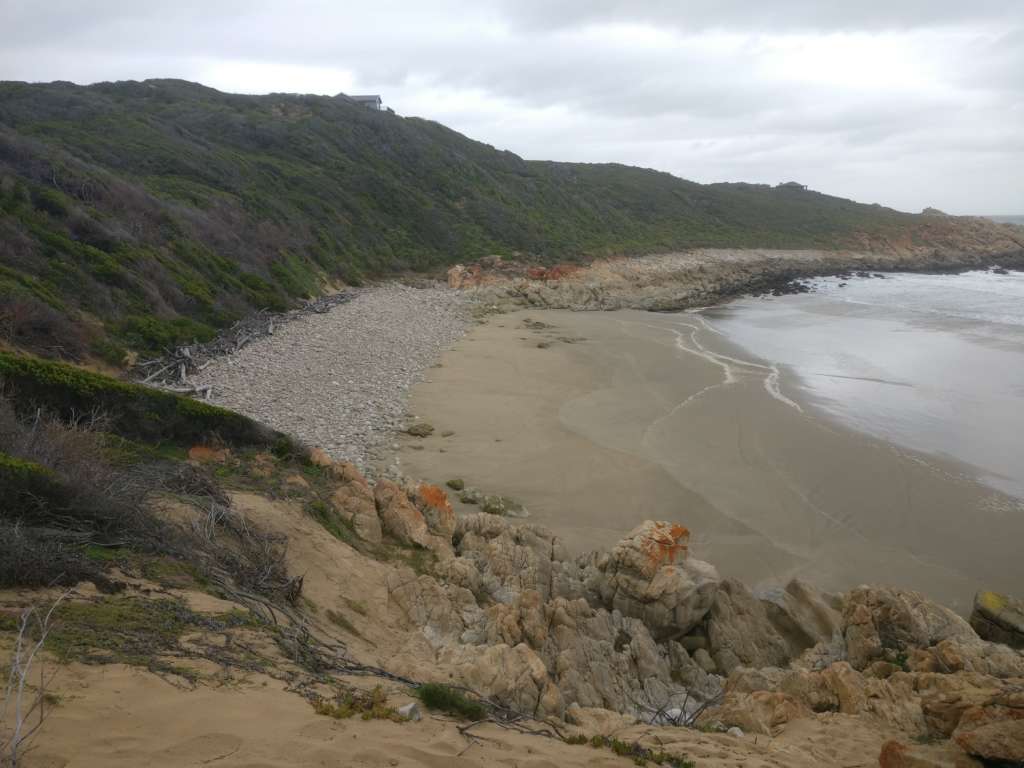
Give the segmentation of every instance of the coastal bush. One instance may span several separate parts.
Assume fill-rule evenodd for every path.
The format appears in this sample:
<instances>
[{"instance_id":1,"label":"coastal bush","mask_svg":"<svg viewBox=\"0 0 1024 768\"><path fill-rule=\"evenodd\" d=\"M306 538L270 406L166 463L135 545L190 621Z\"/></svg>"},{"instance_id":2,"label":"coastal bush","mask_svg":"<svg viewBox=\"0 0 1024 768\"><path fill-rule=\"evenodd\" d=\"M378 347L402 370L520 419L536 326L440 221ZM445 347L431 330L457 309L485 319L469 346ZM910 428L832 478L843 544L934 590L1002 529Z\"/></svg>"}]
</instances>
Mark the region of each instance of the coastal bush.
<instances>
[{"instance_id":1,"label":"coastal bush","mask_svg":"<svg viewBox=\"0 0 1024 768\"><path fill-rule=\"evenodd\" d=\"M488 713L487 707L482 703L471 698L461 691L442 684L432 683L426 683L419 686L415 691L416 695L426 707L440 711L459 718L475 721L484 719Z\"/></svg>"},{"instance_id":2,"label":"coastal bush","mask_svg":"<svg viewBox=\"0 0 1024 768\"><path fill-rule=\"evenodd\" d=\"M659 252L696 247L862 247L863 237L899 235L949 224L811 192L745 184L698 184L664 173L619 165L529 161L467 138L434 122L364 109L336 98L302 95L232 95L173 79L140 83L0 85L0 289L16 285L52 307L69 321L53 330L70 336L86 318L98 337L146 353L204 336L255 309L283 310L340 279L354 285L384 273L410 269L428 271L493 254L515 254L539 263L571 263L605 255ZM73 345L30 334L22 342L33 353L64 356Z\"/></svg>"},{"instance_id":3,"label":"coastal bush","mask_svg":"<svg viewBox=\"0 0 1024 768\"><path fill-rule=\"evenodd\" d=\"M99 411L107 414L109 430L123 437L154 443L164 441L184 446L216 439L233 446L266 448L283 457L305 455L305 450L288 437L237 413L160 390L129 383L63 363L7 352L0 352L0 380L6 384L15 407L20 413L31 413L41 406L68 422Z\"/></svg>"}]
</instances>

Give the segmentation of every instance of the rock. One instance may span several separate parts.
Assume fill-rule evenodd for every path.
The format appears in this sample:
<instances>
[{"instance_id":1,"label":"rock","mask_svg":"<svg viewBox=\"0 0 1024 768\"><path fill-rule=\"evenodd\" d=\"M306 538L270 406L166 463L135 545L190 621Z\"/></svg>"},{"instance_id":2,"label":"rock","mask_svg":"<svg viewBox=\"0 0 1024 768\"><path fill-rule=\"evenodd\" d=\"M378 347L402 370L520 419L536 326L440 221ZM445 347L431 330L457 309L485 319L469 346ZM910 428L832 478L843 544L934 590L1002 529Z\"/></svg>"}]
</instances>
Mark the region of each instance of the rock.
<instances>
[{"instance_id":1,"label":"rock","mask_svg":"<svg viewBox=\"0 0 1024 768\"><path fill-rule=\"evenodd\" d=\"M310 450L308 458L312 465L325 468L332 468L333 462L329 455L322 449L318 447L315 447Z\"/></svg>"},{"instance_id":2,"label":"rock","mask_svg":"<svg viewBox=\"0 0 1024 768\"><path fill-rule=\"evenodd\" d=\"M412 436L423 438L430 436L434 432L434 428L431 424L424 422L418 422L411 425L406 429L406 433Z\"/></svg>"},{"instance_id":3,"label":"rock","mask_svg":"<svg viewBox=\"0 0 1024 768\"><path fill-rule=\"evenodd\" d=\"M415 574L411 569L404 568L390 573L386 581L389 602L410 625L421 629L428 642L435 648L443 647L460 641L468 627L478 624L482 618L482 613L472 593L464 588L441 584L431 576Z\"/></svg>"},{"instance_id":4,"label":"rock","mask_svg":"<svg viewBox=\"0 0 1024 768\"><path fill-rule=\"evenodd\" d=\"M299 490L308 490L310 487L309 483L305 478L298 474L292 474L285 477L283 482L288 488Z\"/></svg>"},{"instance_id":5,"label":"rock","mask_svg":"<svg viewBox=\"0 0 1024 768\"><path fill-rule=\"evenodd\" d=\"M761 667L786 667L790 658L790 647L770 622L763 602L757 599L745 585L733 579L726 579L720 584L710 611L707 628L712 657L724 674L728 674L738 666Z\"/></svg>"},{"instance_id":6,"label":"rock","mask_svg":"<svg viewBox=\"0 0 1024 768\"><path fill-rule=\"evenodd\" d=\"M743 738L744 734L743 730L735 726L731 726L733 727L728 728L726 732L727 734L736 738Z\"/></svg>"},{"instance_id":7,"label":"rock","mask_svg":"<svg viewBox=\"0 0 1024 768\"><path fill-rule=\"evenodd\" d=\"M487 697L512 708L542 718L547 716L562 717L564 710L564 701L559 690L550 679L543 661L526 643L511 647L505 644L487 646L461 646L444 648L439 655L440 663L453 669L455 676L467 686Z\"/></svg>"},{"instance_id":8,"label":"rock","mask_svg":"<svg viewBox=\"0 0 1024 768\"><path fill-rule=\"evenodd\" d=\"M382 539L382 530L373 493L363 476L353 464L342 462L331 466L331 475L340 481L329 499L331 510L355 530L362 539L378 545Z\"/></svg>"},{"instance_id":9,"label":"rock","mask_svg":"<svg viewBox=\"0 0 1024 768\"><path fill-rule=\"evenodd\" d=\"M416 702L411 702L397 708L397 713L402 717L408 720L416 722L421 720L421 714L418 706Z\"/></svg>"},{"instance_id":10,"label":"rock","mask_svg":"<svg viewBox=\"0 0 1024 768\"><path fill-rule=\"evenodd\" d=\"M415 496L417 506L423 514L430 531L441 538L446 542L450 544L455 528L455 515L445 492L439 486L423 483L417 487Z\"/></svg>"},{"instance_id":11,"label":"rock","mask_svg":"<svg viewBox=\"0 0 1024 768\"><path fill-rule=\"evenodd\" d=\"M981 768L981 763L966 754L954 745L948 744L933 745L909 744L896 740L889 740L883 744L879 759L879 768Z\"/></svg>"},{"instance_id":12,"label":"rock","mask_svg":"<svg viewBox=\"0 0 1024 768\"><path fill-rule=\"evenodd\" d=\"M987 591L980 591L975 597L970 623L980 637L989 641L1001 643L1017 649L1024 649L1024 602L1003 594Z\"/></svg>"},{"instance_id":13,"label":"rock","mask_svg":"<svg viewBox=\"0 0 1024 768\"><path fill-rule=\"evenodd\" d=\"M928 733L934 737L949 738L957 727L964 712L972 707L981 706L991 702L998 696L1002 688L1000 681L987 676L969 673L948 674L947 673L917 673L915 684L916 690L921 700L921 706Z\"/></svg>"},{"instance_id":14,"label":"rock","mask_svg":"<svg viewBox=\"0 0 1024 768\"><path fill-rule=\"evenodd\" d=\"M689 533L685 527L665 522L646 521L632 531L614 547L609 555L600 558L596 564L600 575L595 581L595 587L606 607L619 611L624 615L641 619L659 641L686 635L708 612L714 600L720 580L717 571L709 564L686 557Z\"/></svg>"},{"instance_id":15,"label":"rock","mask_svg":"<svg viewBox=\"0 0 1024 768\"><path fill-rule=\"evenodd\" d=\"M689 652L693 652L699 649L709 649L709 642L707 637L701 634L690 634L679 639L678 642Z\"/></svg>"},{"instance_id":16,"label":"rock","mask_svg":"<svg viewBox=\"0 0 1024 768\"><path fill-rule=\"evenodd\" d=\"M458 491L463 491L465 487L465 482L461 479L451 479L446 482L447 486L453 490Z\"/></svg>"},{"instance_id":17,"label":"rock","mask_svg":"<svg viewBox=\"0 0 1024 768\"><path fill-rule=\"evenodd\" d=\"M488 514L520 518L529 516L528 515L522 505L511 499L503 496L495 495L488 495L483 497L481 504L482 511Z\"/></svg>"},{"instance_id":18,"label":"rock","mask_svg":"<svg viewBox=\"0 0 1024 768\"><path fill-rule=\"evenodd\" d=\"M441 437L445 438L453 436L456 434L455 431L451 430L445 430L440 433Z\"/></svg>"},{"instance_id":19,"label":"rock","mask_svg":"<svg viewBox=\"0 0 1024 768\"><path fill-rule=\"evenodd\" d=\"M383 531L394 537L398 542L407 546L419 546L440 553L444 553L450 550L450 545L441 538L431 533L424 516L409 499L405 491L393 482L381 479L376 484L374 495L378 513Z\"/></svg>"},{"instance_id":20,"label":"rock","mask_svg":"<svg viewBox=\"0 0 1024 768\"><path fill-rule=\"evenodd\" d=\"M764 606L767 618L789 648L788 654L790 658L795 658L807 650L821 643L828 643L841 631L842 615L814 588L802 581L795 579L787 584L784 590L772 589L759 595Z\"/></svg>"},{"instance_id":21,"label":"rock","mask_svg":"<svg viewBox=\"0 0 1024 768\"><path fill-rule=\"evenodd\" d=\"M968 623L952 611L926 599L918 592L886 587L859 587L848 595L843 617L843 627L849 661L857 670L864 669L871 662L883 657L887 651L895 655L913 648L927 649L946 639L957 639L969 643L978 641L977 635Z\"/></svg>"},{"instance_id":22,"label":"rock","mask_svg":"<svg viewBox=\"0 0 1024 768\"><path fill-rule=\"evenodd\" d=\"M460 493L459 499L462 503L476 505L480 503L482 497L478 490L469 488Z\"/></svg>"},{"instance_id":23,"label":"rock","mask_svg":"<svg viewBox=\"0 0 1024 768\"><path fill-rule=\"evenodd\" d=\"M566 567L570 574L575 570L568 561L568 554L560 540L544 528L530 525L515 525L503 517L478 513L458 518L453 539L457 553L475 565L480 574L481 588L493 601L511 603L520 592L534 589L546 600L552 597L552 585L561 584L559 595L574 596L572 585L568 583L568 576L560 577Z\"/></svg>"},{"instance_id":24,"label":"rock","mask_svg":"<svg viewBox=\"0 0 1024 768\"><path fill-rule=\"evenodd\" d=\"M581 733L588 737L599 736L610 737L619 731L632 726L637 722L636 718L606 709L590 707L581 707L578 703L574 702L566 708L565 717L567 722L578 727Z\"/></svg>"},{"instance_id":25,"label":"rock","mask_svg":"<svg viewBox=\"0 0 1024 768\"><path fill-rule=\"evenodd\" d=\"M227 448L215 448L203 445L195 445L189 448L188 455L189 460L196 462L225 463L231 456L231 451Z\"/></svg>"},{"instance_id":26,"label":"rock","mask_svg":"<svg viewBox=\"0 0 1024 768\"><path fill-rule=\"evenodd\" d=\"M706 672L710 674L714 674L719 670L714 660L708 652L704 649L697 649L692 656L693 660Z\"/></svg>"},{"instance_id":27,"label":"rock","mask_svg":"<svg viewBox=\"0 0 1024 768\"><path fill-rule=\"evenodd\" d=\"M779 692L758 691L754 693L735 696L718 706L710 709L701 717L700 723L718 721L729 727L739 727L745 732L758 734L775 735L788 723L794 720L811 716L811 712L802 704L786 694Z\"/></svg>"},{"instance_id":28,"label":"rock","mask_svg":"<svg viewBox=\"0 0 1024 768\"><path fill-rule=\"evenodd\" d=\"M1024 677L1024 652L1015 650L1003 644L988 642L976 638L967 642L954 639L943 640L929 650L912 656L910 666L919 671L957 672L962 671L974 672L1002 679Z\"/></svg>"},{"instance_id":29,"label":"rock","mask_svg":"<svg viewBox=\"0 0 1024 768\"><path fill-rule=\"evenodd\" d=\"M1024 765L1024 701L1021 707L992 706L972 707L964 712L953 735L954 741L967 752L986 761L1000 762L1011 765Z\"/></svg>"}]
</instances>

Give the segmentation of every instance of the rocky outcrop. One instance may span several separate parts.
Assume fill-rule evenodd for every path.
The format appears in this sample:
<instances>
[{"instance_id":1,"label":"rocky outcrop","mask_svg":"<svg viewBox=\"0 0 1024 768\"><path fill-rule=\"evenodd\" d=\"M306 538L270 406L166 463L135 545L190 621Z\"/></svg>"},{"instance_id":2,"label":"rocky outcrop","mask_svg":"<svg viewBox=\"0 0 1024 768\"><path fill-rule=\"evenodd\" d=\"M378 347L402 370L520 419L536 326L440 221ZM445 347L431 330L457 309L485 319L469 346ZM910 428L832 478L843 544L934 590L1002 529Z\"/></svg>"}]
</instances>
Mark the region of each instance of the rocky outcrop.
<instances>
[{"instance_id":1,"label":"rocky outcrop","mask_svg":"<svg viewBox=\"0 0 1024 768\"><path fill-rule=\"evenodd\" d=\"M329 500L331 509L363 539L378 545L382 539L382 530L373 493L365 479L353 464L345 462L327 464L330 473L338 482Z\"/></svg>"},{"instance_id":2,"label":"rocky outcrop","mask_svg":"<svg viewBox=\"0 0 1024 768\"><path fill-rule=\"evenodd\" d=\"M842 618L832 641L816 645L786 667L736 667L728 679L723 703L705 715L722 723L770 733L784 725L783 718L827 712L869 717L917 738L942 740L952 738L964 749L917 751L896 744L883 756L893 765L970 765L962 750L985 760L1014 761L1024 725L1024 654L1004 645L983 641L961 617L913 592L881 587L861 587L846 596ZM716 610L740 627L745 620L754 631L764 632L765 620L751 606L743 590L723 585L708 624L714 624ZM806 663L808 659L824 660L834 658L821 666ZM746 606L747 614L734 610L734 604ZM835 655L846 656L850 661L834 660Z\"/></svg>"},{"instance_id":3,"label":"rocky outcrop","mask_svg":"<svg viewBox=\"0 0 1024 768\"><path fill-rule=\"evenodd\" d=\"M1012 765L1024 765L1024 693L1020 693L1020 706L1004 706L997 704L981 707L973 707L965 711L959 721L953 736L954 741L967 752L986 761Z\"/></svg>"},{"instance_id":4,"label":"rocky outcrop","mask_svg":"<svg viewBox=\"0 0 1024 768\"><path fill-rule=\"evenodd\" d=\"M787 584L784 589L769 589L759 593L767 617L776 631L787 644L789 657L793 659L819 644L830 644L840 632L842 621L842 604L839 598L825 596L805 582L795 579Z\"/></svg>"},{"instance_id":5,"label":"rocky outcrop","mask_svg":"<svg viewBox=\"0 0 1024 768\"><path fill-rule=\"evenodd\" d=\"M716 569L709 564L687 557L689 531L684 527L665 522L646 521L633 530L606 555L598 558L595 563L600 574L596 581L596 590L605 606L627 616L640 619L658 640L681 638L705 617L714 601L720 580Z\"/></svg>"},{"instance_id":6,"label":"rocky outcrop","mask_svg":"<svg viewBox=\"0 0 1024 768\"><path fill-rule=\"evenodd\" d=\"M635 309L673 310L710 305L742 293L767 291L800 278L864 270L905 271L962 268L986 268L997 262L1009 267L1024 264L1024 238L1018 228L962 217L927 217L927 236L911 236L898 239L854 237L859 243L856 249L837 251L750 249L696 249L684 252L600 259L576 270L532 276L527 269L516 269L508 262L456 267L449 271L449 285L474 291L480 300L490 305L510 305L583 310Z\"/></svg>"},{"instance_id":7,"label":"rocky outcrop","mask_svg":"<svg viewBox=\"0 0 1024 768\"><path fill-rule=\"evenodd\" d=\"M667 626L677 632L702 618L711 603L707 585L719 582L702 578L707 564L685 568L685 538L680 527L654 523L631 533L609 557L570 558L560 540L542 527L516 524L492 515L480 514L460 518L454 523L453 556L437 562L436 577L403 571L388 580L389 599L407 622L420 628L443 666L465 684L522 711L561 715L570 703L586 709L608 709L649 718L668 705L692 710L721 691L720 679L707 673L681 645L665 638ZM656 634L644 616L631 616L616 607L615 594L626 594L638 602L644 593L637 583L646 575L658 587L647 594L670 609L654 613ZM388 506L401 506L400 488L378 486L378 500L384 522ZM672 596L670 585L676 585L681 594Z\"/></svg>"},{"instance_id":8,"label":"rocky outcrop","mask_svg":"<svg viewBox=\"0 0 1024 768\"><path fill-rule=\"evenodd\" d=\"M764 604L754 596L746 586L733 579L726 579L720 585L711 608L707 628L712 657L719 670L726 676L739 666L756 667L779 667L787 664L793 654L789 646L770 621Z\"/></svg>"},{"instance_id":9,"label":"rocky outcrop","mask_svg":"<svg viewBox=\"0 0 1024 768\"><path fill-rule=\"evenodd\" d=\"M989 591L982 591L976 595L970 620L971 625L980 637L993 642L1002 643L1017 649L1024 649L1024 602L1009 596Z\"/></svg>"},{"instance_id":10,"label":"rocky outcrop","mask_svg":"<svg viewBox=\"0 0 1024 768\"><path fill-rule=\"evenodd\" d=\"M879 768L983 768L981 763L968 755L954 744L928 744L908 743L897 740L889 740L883 745L879 758Z\"/></svg>"},{"instance_id":11,"label":"rocky outcrop","mask_svg":"<svg viewBox=\"0 0 1024 768\"><path fill-rule=\"evenodd\" d=\"M451 550L450 542L430 529L423 513L413 504L405 490L393 482L382 479L377 482L374 492L377 509L383 530L400 543L407 546L418 546L442 554L449 554Z\"/></svg>"},{"instance_id":12,"label":"rocky outcrop","mask_svg":"<svg viewBox=\"0 0 1024 768\"><path fill-rule=\"evenodd\" d=\"M847 595L843 618L844 634L848 659L855 669L862 670L875 660L882 659L890 661L912 649L927 649L946 639L960 640L966 643L977 641L977 635L967 622L952 611L928 600L920 593L888 587L859 587Z\"/></svg>"}]
</instances>

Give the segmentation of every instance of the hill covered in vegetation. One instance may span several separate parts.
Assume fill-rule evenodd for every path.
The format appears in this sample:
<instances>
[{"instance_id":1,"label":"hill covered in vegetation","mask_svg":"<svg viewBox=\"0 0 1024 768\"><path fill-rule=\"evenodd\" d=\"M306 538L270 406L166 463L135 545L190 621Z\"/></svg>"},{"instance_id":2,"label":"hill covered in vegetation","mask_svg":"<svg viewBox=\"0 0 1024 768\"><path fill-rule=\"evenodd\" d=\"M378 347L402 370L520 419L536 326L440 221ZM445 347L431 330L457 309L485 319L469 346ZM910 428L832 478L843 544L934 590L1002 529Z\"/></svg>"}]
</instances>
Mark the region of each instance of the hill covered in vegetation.
<instances>
[{"instance_id":1,"label":"hill covered in vegetation","mask_svg":"<svg viewBox=\"0 0 1024 768\"><path fill-rule=\"evenodd\" d=\"M427 270L496 253L551 263L619 253L638 254L702 246L843 248L897 242L921 247L947 240L955 218L914 216L799 189L740 184L699 185L664 173L627 166L526 161L425 120L365 109L344 99L301 95L235 96L184 81L154 80L93 85L0 83L0 333L8 343L51 356L120 360L126 349L150 351L195 338L202 340L256 308L282 309L339 281L350 283L400 270Z\"/></svg>"}]
</instances>

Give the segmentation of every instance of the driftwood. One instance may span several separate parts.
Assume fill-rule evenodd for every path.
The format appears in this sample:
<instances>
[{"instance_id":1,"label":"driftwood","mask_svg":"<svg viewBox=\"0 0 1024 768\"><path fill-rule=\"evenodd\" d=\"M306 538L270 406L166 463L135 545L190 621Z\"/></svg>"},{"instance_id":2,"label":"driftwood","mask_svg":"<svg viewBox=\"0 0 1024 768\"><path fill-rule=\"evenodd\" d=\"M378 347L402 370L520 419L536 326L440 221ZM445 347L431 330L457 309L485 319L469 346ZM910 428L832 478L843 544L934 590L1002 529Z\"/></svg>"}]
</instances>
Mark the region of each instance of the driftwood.
<instances>
[{"instance_id":1,"label":"driftwood","mask_svg":"<svg viewBox=\"0 0 1024 768\"><path fill-rule=\"evenodd\" d=\"M130 377L140 383L147 384L177 393L209 400L212 396L212 386L197 387L190 384L189 378L203 370L215 359L235 353L254 341L274 334L275 330L295 319L312 314L324 314L337 305L348 302L357 295L355 291L345 291L306 302L302 307L283 313L272 313L264 308L238 321L211 341L180 346L174 349L165 349L165 355L136 363L130 372Z\"/></svg>"}]
</instances>

